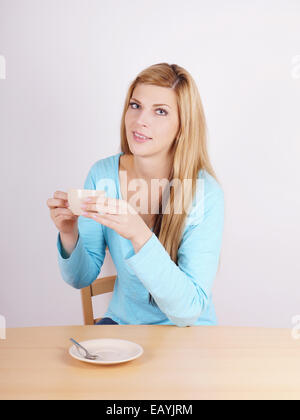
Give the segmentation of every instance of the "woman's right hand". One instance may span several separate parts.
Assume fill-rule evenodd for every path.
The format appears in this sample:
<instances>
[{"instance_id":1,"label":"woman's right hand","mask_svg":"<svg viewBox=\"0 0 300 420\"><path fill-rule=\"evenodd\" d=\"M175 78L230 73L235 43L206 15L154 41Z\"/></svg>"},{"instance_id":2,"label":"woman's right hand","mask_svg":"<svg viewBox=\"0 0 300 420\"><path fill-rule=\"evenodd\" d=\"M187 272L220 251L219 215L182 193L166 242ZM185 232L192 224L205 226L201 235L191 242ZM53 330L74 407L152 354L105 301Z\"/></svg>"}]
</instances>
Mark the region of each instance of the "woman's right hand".
<instances>
[{"instance_id":1,"label":"woman's right hand","mask_svg":"<svg viewBox=\"0 0 300 420\"><path fill-rule=\"evenodd\" d=\"M56 191L53 196L54 197L47 200L47 205L50 210L50 214L51 218L59 231L64 234L72 234L78 232L78 216L73 214L71 210L68 207L69 203L68 202L68 196L66 192Z\"/></svg>"}]
</instances>

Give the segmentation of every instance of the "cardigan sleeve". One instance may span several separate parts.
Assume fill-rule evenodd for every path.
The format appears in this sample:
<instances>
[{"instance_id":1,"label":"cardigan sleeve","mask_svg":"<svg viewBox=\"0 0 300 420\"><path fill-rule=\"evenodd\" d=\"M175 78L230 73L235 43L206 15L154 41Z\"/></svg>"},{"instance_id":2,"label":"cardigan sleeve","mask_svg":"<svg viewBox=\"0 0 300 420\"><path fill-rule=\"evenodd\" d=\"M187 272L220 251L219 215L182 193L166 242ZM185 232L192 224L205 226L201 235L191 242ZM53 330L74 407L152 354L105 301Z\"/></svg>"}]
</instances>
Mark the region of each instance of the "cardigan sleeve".
<instances>
[{"instance_id":1,"label":"cardigan sleeve","mask_svg":"<svg viewBox=\"0 0 300 420\"><path fill-rule=\"evenodd\" d=\"M71 254L68 258L61 244L60 233L58 233L57 241L58 257L58 263L60 271L64 281L76 289L81 289L91 284L96 279L99 274L105 258L106 243L103 231L103 226L92 219L79 216L78 221L78 225L79 235L76 246ZM84 189L96 189L96 187L93 175L93 166L88 174L84 184Z\"/></svg>"},{"instance_id":2,"label":"cardigan sleeve","mask_svg":"<svg viewBox=\"0 0 300 420\"><path fill-rule=\"evenodd\" d=\"M185 229L178 250L178 265L171 259L169 254L154 233L138 252L134 255L134 250L128 253L126 261L146 288L150 292L158 306L175 325L184 327L193 325L201 315L208 304L214 279L217 272L222 239L224 220L224 197L223 190L218 186L204 196L204 201L196 205L203 207L203 216L192 220Z\"/></svg>"}]
</instances>

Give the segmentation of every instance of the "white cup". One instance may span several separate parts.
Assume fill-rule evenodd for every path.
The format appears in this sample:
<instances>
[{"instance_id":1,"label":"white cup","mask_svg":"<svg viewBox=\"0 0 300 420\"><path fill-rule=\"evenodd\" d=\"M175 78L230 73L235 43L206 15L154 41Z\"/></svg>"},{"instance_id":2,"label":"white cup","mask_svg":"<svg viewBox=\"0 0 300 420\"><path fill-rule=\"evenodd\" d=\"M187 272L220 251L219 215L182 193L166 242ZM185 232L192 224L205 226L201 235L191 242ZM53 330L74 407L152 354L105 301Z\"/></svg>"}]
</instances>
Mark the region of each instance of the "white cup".
<instances>
[{"instance_id":1,"label":"white cup","mask_svg":"<svg viewBox=\"0 0 300 420\"><path fill-rule=\"evenodd\" d=\"M70 189L68 192L68 196L69 208L72 212L72 213L76 215L81 216L84 211L81 207L82 204L84 199L88 197L102 197L102 198L106 196L106 192L101 190L76 189Z\"/></svg>"}]
</instances>

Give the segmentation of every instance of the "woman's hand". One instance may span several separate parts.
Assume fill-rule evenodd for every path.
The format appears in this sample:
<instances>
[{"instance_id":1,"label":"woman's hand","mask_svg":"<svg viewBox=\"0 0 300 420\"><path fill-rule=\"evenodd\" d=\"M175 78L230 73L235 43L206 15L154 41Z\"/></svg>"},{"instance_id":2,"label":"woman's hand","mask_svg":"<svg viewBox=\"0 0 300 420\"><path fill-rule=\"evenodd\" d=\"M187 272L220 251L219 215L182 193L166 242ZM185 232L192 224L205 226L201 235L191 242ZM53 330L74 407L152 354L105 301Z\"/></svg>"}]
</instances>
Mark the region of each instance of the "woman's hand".
<instances>
[{"instance_id":1,"label":"woman's hand","mask_svg":"<svg viewBox=\"0 0 300 420\"><path fill-rule=\"evenodd\" d=\"M89 197L89 203L87 199L83 200L82 208L85 212L81 216L90 218L116 231L120 235L125 238L131 240L134 245L136 253L140 247L152 236L152 232L138 213L127 201L117 199L101 197Z\"/></svg>"},{"instance_id":2,"label":"woman's hand","mask_svg":"<svg viewBox=\"0 0 300 420\"><path fill-rule=\"evenodd\" d=\"M64 234L72 234L78 231L77 220L78 222L78 216L73 214L69 208L68 199L68 193L61 191L56 191L53 195L53 197L49 198L46 203L50 211L50 215L55 225L60 232Z\"/></svg>"}]
</instances>

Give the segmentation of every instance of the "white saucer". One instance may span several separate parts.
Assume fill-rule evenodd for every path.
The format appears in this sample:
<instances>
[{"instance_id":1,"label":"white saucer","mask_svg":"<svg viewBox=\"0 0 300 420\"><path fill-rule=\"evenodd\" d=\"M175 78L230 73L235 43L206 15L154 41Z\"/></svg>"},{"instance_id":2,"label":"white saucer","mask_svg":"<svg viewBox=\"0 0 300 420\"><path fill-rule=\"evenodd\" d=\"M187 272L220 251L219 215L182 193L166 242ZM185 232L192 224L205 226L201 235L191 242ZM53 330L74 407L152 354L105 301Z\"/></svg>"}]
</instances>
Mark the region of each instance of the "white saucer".
<instances>
[{"instance_id":1,"label":"white saucer","mask_svg":"<svg viewBox=\"0 0 300 420\"><path fill-rule=\"evenodd\" d=\"M113 364L126 362L137 358L143 354L143 348L139 345L135 343L126 340L105 338L106 339L97 339L80 342L79 343L84 347L92 354L98 354L103 357L101 359L91 360L85 358L83 349L79 351L75 345L71 346L69 350L69 354L74 358L81 361L94 364Z\"/></svg>"}]
</instances>

